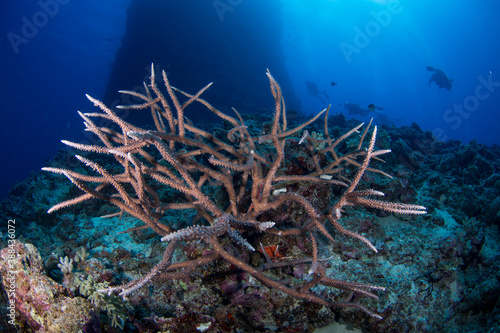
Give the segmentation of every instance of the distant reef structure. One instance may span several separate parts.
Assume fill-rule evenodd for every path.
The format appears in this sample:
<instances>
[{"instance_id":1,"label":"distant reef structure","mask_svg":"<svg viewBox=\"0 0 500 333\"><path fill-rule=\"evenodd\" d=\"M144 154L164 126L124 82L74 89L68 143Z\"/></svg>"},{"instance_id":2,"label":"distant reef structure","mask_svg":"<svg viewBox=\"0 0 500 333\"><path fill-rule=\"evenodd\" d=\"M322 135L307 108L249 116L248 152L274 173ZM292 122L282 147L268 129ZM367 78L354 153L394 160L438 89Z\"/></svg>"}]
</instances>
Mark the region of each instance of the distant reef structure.
<instances>
[{"instance_id":1,"label":"distant reef structure","mask_svg":"<svg viewBox=\"0 0 500 333\"><path fill-rule=\"evenodd\" d=\"M126 29L110 75L104 99L107 105L128 104L117 91L121 89L142 90L141 86L136 84L148 78L150 65L154 63L165 70L170 78L186 89L197 90L213 81L216 88L208 91L205 97L225 112L230 113L232 107L237 107L239 111L247 113L263 113L273 103L264 74L267 68L280 78L281 87L286 91L287 109L300 109L299 99L294 95L284 64L284 58L280 45L281 35L280 6L279 2L261 1L245 1L238 4L221 6L220 2L202 1L191 3L176 1L132 0L127 20ZM186 115L192 119L209 120L212 116L200 108ZM130 113L127 117L137 118L137 113Z\"/></svg>"}]
</instances>

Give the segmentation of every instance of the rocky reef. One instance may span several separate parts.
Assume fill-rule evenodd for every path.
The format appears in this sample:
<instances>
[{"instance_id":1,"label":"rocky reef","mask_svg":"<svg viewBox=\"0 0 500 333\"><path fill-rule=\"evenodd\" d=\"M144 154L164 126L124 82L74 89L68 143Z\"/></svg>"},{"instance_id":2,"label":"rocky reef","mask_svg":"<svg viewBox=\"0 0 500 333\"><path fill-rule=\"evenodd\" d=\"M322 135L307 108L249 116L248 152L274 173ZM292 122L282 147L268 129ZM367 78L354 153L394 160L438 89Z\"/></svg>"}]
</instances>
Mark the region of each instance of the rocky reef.
<instances>
[{"instance_id":1,"label":"rocky reef","mask_svg":"<svg viewBox=\"0 0 500 333\"><path fill-rule=\"evenodd\" d=\"M318 237L319 259L327 274L340 280L361 281L386 287L386 291L378 293L379 300L367 299L363 304L379 313L383 319L373 318L362 312L333 309L285 295L258 282L250 275L226 261L217 260L193 272L168 281L157 280L131 294L127 300L96 292L110 285L116 285L144 275L161 259L165 246L153 230L137 228L137 220L129 215L102 217L117 212L111 204L97 200L88 201L84 206L72 206L53 214L46 213L51 206L76 196L79 192L70 183L41 172L16 185L0 204L2 219L15 221L15 232L3 230L1 241L2 306L1 323L2 331L63 332L77 331L94 332L312 332L335 321L373 332L491 332L500 329L499 243L500 205L500 150L498 146L489 147L473 142L462 144L456 141L440 142L414 124L406 127L383 127L378 130L377 148L393 150L376 166L393 177L389 179L378 173L365 173L362 181L385 193L388 201L420 204L427 208L428 214L414 218L371 209L349 209L342 220L343 226L372 240L379 253L375 255L356 240L333 231L334 243ZM269 234L260 239L262 250L253 252L243 259L255 267L260 267L270 260L273 266L268 272L290 284L307 276L310 262L280 267L279 263L311 251L311 243ZM314 169L305 146L299 144L302 135L298 135L286 145L285 174L309 174ZM292 189L319 207L326 208L339 193L338 189L322 184L303 186L295 184ZM173 253L173 263L200 257L206 249L198 242L185 242ZM264 131L272 126L272 118L264 113L244 116L250 133ZM292 206L273 211L269 218L278 223L294 225L302 211ZM338 137L357 124L341 115L328 118L331 137ZM166 216L166 223L175 230L186 227L196 214L190 211L176 211ZM47 166L62 167L74 162L67 150L62 150ZM307 129L321 142L322 124L313 123ZM15 328L9 321L9 300L15 300ZM17 266L9 267L9 249L17 254ZM212 195L214 202L227 200L223 193L215 191ZM225 133L230 127L224 122L212 131ZM358 142L347 141L338 149L347 151ZM175 197L175 191L162 189L162 197ZM323 295L327 291L318 285L314 293ZM75 163L75 171L85 173L84 167ZM9 279L15 270L15 289ZM302 123L301 117L297 115L291 122ZM105 166L109 161L103 158L98 162Z\"/></svg>"}]
</instances>

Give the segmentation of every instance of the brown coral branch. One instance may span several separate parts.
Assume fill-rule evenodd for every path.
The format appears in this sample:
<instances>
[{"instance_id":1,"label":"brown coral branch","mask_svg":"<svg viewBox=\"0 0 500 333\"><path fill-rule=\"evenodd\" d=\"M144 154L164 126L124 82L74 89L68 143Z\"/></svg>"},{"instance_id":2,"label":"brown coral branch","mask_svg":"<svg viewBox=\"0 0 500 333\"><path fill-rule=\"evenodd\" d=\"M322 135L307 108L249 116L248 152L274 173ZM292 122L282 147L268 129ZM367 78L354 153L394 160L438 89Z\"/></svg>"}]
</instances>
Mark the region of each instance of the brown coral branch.
<instances>
[{"instance_id":1,"label":"brown coral branch","mask_svg":"<svg viewBox=\"0 0 500 333\"><path fill-rule=\"evenodd\" d=\"M340 233L359 240L376 252L376 248L367 238L341 226L342 211L351 206L375 208L399 214L425 214L425 207L371 199L370 196L383 196L381 192L369 189L358 190L363 175L369 171L389 176L383 171L370 166L371 162L389 150L375 150L377 127L374 128L367 148L363 148L365 139L371 129L371 123L366 127L355 145L349 144L348 151L340 153L336 147L361 130L362 123L333 141L328 131L328 117L330 106L309 120L291 129L287 129L286 108L281 89L274 77L267 71L271 92L274 98L274 115L269 133L260 136L247 126L242 115L234 109L237 119L223 113L200 97L211 84L204 87L194 95L171 86L166 74L162 70L163 88L157 86L154 68L152 64L149 85L144 85L145 93L121 91L126 94L137 98L144 103L120 107L140 111L149 109L156 131L149 131L126 122L101 102L88 96L89 100L100 109L100 113L80 113L87 130L95 134L102 143L89 145L62 141L76 150L88 152L85 157L77 155L78 159L98 175L91 176L60 168L44 168L45 171L64 175L85 194L52 206L51 212L95 198L106 201L146 224L129 230L137 230L147 227L152 228L168 244L160 262L145 276L122 286L108 288L102 292L118 292L123 298L154 280L161 279L167 281L188 275L202 265L226 261L252 276L266 286L297 298L333 308L354 308L380 320L379 315L352 300L336 301L326 293L312 294L311 288L320 285L348 291L355 295L376 298L375 291L384 291L383 287L336 280L328 277L318 256L320 241L332 243L336 240L327 227L327 221ZM304 242L307 250L289 262L277 264L267 262L264 267L254 267L248 263L246 252L252 252L262 239L261 234ZM296 153L287 144L287 140L324 114L324 140L310 137L305 130L306 149L298 148L306 152L309 165L314 164L315 171L305 175L287 174L285 159ZM185 109L196 101L230 125L224 137L198 128L184 116ZM302 288L293 288L280 280L275 280L261 272L265 269L297 265L305 262L312 262L309 272L312 277L301 282ZM187 209L196 211L196 216L188 227L173 231L159 220L164 214ZM172 263L172 254L185 241L197 241L205 246L205 254L196 259ZM315 198L304 193L312 186L341 186L344 191L332 205L328 202L329 198ZM115 161L111 167L92 161L91 156L100 154ZM91 118L103 119L118 126L119 130L96 126ZM180 103L179 97L187 97L187 101ZM349 169L357 170L354 175L347 173ZM317 200L327 203L319 206Z\"/></svg>"}]
</instances>

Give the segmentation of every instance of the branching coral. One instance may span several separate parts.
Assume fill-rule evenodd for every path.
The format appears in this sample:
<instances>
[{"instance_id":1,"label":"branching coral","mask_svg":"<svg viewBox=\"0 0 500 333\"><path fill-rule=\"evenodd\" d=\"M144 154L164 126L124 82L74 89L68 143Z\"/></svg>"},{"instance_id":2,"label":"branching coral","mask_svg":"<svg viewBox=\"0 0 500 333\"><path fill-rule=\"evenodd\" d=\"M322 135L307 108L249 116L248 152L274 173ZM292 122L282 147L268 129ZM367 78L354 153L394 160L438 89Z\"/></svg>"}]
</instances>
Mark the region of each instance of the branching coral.
<instances>
[{"instance_id":1,"label":"branching coral","mask_svg":"<svg viewBox=\"0 0 500 333\"><path fill-rule=\"evenodd\" d=\"M122 169L118 174L84 156L75 156L95 173L91 176L65 169L48 168L44 170L64 175L84 193L78 197L61 203L51 208L50 212L94 198L103 199L142 221L162 237L162 241L168 242L162 260L144 277L124 285L100 290L107 293L118 292L123 298L154 279L174 279L191 273L198 267L220 259L224 259L269 287L294 297L330 307L356 308L376 318L381 317L355 301L353 297L338 301L315 294L314 287L320 285L346 290L356 295L377 298L374 292L385 288L379 286L335 280L326 276L324 267L318 257L317 236L322 235L333 242L334 238L328 229L353 237L377 252L375 246L365 237L342 226L340 222L345 206L359 206L379 209L399 214L425 214L423 206L387 202L373 198L384 194L371 189L358 189L362 176L367 172L385 173L370 166L370 162L389 150L375 150L377 128L368 125L362 133L357 146L351 147L349 152L341 154L337 148L359 132L363 123L336 139L330 137L327 124L329 107L308 121L292 129L288 128L285 105L280 87L274 78L267 72L275 104L275 111L270 131L259 136L251 135L242 116L235 110L236 118L223 113L200 97L210 84L193 95L173 87L169 82L166 73L162 73L166 94L157 85L155 71L152 65L149 85L144 84L145 94L129 91L122 92L145 101L140 104L119 107L124 109L149 110L156 130L147 130L135 126L118 117L116 113L94 98L87 96L103 113L80 113L88 130L99 138L101 145L87 145L64 141L67 145L85 152L112 156ZM299 238L310 244L311 252L304 251L301 256L279 263L280 267L302 263L307 258L311 264L309 271L310 276L298 285L292 286L263 273L274 266L255 267L226 248L228 238L241 252L253 251L260 243L251 244L242 232ZM284 174L285 148L289 139L321 116L324 113L324 133L312 137L305 131L300 144L306 144L314 171L304 175ZM185 109L193 103L199 103L232 126L225 139L194 126L184 114ZM340 197L325 210L315 207L311 200L293 190L296 186L305 187L319 184L344 188ZM197 215L191 226L175 231L160 221L168 210L196 210ZM172 262L173 252L183 241L202 241L208 250L197 258L181 262ZM275 211L290 206L304 211L303 218L290 228L269 219ZM178 202L166 202L159 194L158 188L166 186L180 193ZM224 202L217 201L210 195L214 187L224 191L228 199ZM104 119L114 124L118 129L97 126L92 119ZM345 172L346 168L357 170L351 175Z\"/></svg>"}]
</instances>

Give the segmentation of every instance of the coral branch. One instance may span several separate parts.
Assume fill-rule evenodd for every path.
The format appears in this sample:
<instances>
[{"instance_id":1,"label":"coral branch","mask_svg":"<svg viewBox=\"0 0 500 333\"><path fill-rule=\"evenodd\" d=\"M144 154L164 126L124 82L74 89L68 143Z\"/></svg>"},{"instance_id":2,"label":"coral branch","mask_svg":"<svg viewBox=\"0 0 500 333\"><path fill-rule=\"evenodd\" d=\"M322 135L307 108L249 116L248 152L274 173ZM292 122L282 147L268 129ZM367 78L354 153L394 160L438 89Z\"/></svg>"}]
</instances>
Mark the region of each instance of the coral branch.
<instances>
[{"instance_id":1,"label":"coral branch","mask_svg":"<svg viewBox=\"0 0 500 333\"><path fill-rule=\"evenodd\" d=\"M377 127L366 126L358 142L347 151L339 152L338 147L362 128L362 123L336 139L331 139L328 130L329 107L306 122L288 130L285 105L280 86L271 74L267 73L274 101L274 115L268 133L254 133L235 109L237 119L223 113L200 97L211 84L204 87L195 94L189 94L171 85L164 70L162 74L164 89L157 86L153 64L149 84L145 86L146 94L127 91L121 92L138 98L143 103L120 107L140 111L150 109L154 130L148 130L129 124L101 102L91 97L86 97L103 112L80 114L88 131L94 133L101 144L87 145L64 141L67 146L86 152L85 157L76 155L96 176L59 168L44 168L43 170L65 176L84 193L51 207L51 212L96 198L108 202L145 223L129 230L152 228L167 244L162 260L143 277L124 285L100 291L109 293L116 292L125 297L157 279L170 280L192 273L200 266L212 262L226 261L252 276L266 286L297 298L333 308L350 308L357 309L377 319L382 318L355 301L361 297L378 298L373 292L384 291L383 287L336 280L326 276L325 261L317 258L323 242L336 242L326 224L330 223L338 232L360 241L377 253L375 246L365 237L340 225L342 213L348 206L367 207L399 214L426 214L423 206L382 201L370 198L384 194L372 189L359 189L363 176L370 171L389 176L385 172L370 166L371 162L390 150L376 150ZM245 252L254 251L265 235L307 244L302 252L288 262L273 264L268 256L265 270L311 262L308 279L304 278L299 288L289 286L285 277L275 280L263 273L262 267L251 265ZM292 136L313 122L325 112L324 129L325 141L320 136L312 137L305 131L298 150L306 151L309 165L313 165L314 172L290 173L287 167L296 152L289 146ZM196 127L184 115L186 108L195 102L199 103L228 124L226 135L217 135ZM196 210L196 218L186 227L172 232L166 221L159 221L173 210ZM173 252L189 241L197 241L207 249L202 256L194 260L172 262ZM337 301L328 293L313 294L310 289L318 285L345 290L360 297ZM304 194L308 189L333 188L344 191L334 200ZM105 119L121 130L95 126L91 118ZM114 165L108 166L91 160L94 155L105 156L105 160L114 159ZM364 141L371 131L371 136L367 149ZM280 269L275 274L284 274Z\"/></svg>"}]
</instances>

